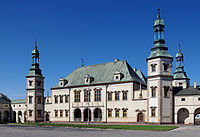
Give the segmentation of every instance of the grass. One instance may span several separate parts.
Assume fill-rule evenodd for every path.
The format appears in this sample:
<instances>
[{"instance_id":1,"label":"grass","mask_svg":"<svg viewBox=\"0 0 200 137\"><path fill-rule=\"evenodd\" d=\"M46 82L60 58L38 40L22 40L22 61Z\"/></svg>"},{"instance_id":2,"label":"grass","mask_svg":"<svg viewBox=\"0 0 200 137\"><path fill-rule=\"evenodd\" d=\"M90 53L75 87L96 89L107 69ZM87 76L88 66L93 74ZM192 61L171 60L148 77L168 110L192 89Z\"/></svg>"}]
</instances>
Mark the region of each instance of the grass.
<instances>
[{"instance_id":1,"label":"grass","mask_svg":"<svg viewBox=\"0 0 200 137\"><path fill-rule=\"evenodd\" d=\"M166 131L171 130L179 127L175 126L170 126L154 125L115 125L93 124L88 125L86 124L65 124L49 123L23 123L25 124L20 123L23 125L28 125L45 126L50 126L65 127L82 128L90 128L107 129L114 129L131 130L143 130L160 131Z\"/></svg>"}]
</instances>

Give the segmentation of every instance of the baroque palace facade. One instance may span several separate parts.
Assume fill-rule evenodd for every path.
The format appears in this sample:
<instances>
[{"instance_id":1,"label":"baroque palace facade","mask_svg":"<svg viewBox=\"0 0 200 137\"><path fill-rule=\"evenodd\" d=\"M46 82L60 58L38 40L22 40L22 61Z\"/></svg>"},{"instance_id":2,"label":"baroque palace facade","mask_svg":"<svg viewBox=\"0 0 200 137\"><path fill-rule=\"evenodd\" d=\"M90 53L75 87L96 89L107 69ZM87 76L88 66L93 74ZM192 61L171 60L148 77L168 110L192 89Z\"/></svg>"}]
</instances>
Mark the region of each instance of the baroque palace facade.
<instances>
[{"instance_id":1,"label":"baroque palace facade","mask_svg":"<svg viewBox=\"0 0 200 137\"><path fill-rule=\"evenodd\" d=\"M37 48L37 43L35 43L35 48L32 52L32 66L26 78L27 82L26 91L26 99L12 101L2 94L0 94L0 122L44 122L82 122L86 121L97 122L131 122L133 123L140 122L162 124L167 123L190 124L199 124L200 108L200 87L194 84L194 86L190 86L190 80L186 75L183 65L183 54L181 51L180 46L176 58L176 70L172 76L172 66L173 58L168 52L168 48L165 44L164 33L164 22L160 16L160 12L158 9L158 14L154 24L154 45L149 56L146 61L147 61L148 71L146 78L141 71L130 66L127 61L117 59L112 62L94 65L80 67L76 69L65 78L60 78L59 83L51 88L51 96L48 95L44 98L44 77L39 66L39 52Z\"/></svg>"}]
</instances>

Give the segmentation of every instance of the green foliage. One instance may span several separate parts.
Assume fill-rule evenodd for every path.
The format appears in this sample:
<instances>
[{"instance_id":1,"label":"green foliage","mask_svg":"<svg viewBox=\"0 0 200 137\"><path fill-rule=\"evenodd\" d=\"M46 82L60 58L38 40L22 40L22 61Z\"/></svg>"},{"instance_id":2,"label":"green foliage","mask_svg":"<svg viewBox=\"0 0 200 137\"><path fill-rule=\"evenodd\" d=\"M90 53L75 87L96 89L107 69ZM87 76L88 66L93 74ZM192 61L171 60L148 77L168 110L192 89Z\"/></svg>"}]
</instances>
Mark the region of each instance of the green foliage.
<instances>
[{"instance_id":1,"label":"green foliage","mask_svg":"<svg viewBox=\"0 0 200 137\"><path fill-rule=\"evenodd\" d=\"M108 129L114 129L131 130L144 130L161 131L166 131L171 130L179 127L175 126L171 126L155 125L116 125L100 124L89 124L91 125L83 124L66 124L50 123L26 123L22 125L28 125L45 126L49 126L66 127L83 128L91 128Z\"/></svg>"}]
</instances>

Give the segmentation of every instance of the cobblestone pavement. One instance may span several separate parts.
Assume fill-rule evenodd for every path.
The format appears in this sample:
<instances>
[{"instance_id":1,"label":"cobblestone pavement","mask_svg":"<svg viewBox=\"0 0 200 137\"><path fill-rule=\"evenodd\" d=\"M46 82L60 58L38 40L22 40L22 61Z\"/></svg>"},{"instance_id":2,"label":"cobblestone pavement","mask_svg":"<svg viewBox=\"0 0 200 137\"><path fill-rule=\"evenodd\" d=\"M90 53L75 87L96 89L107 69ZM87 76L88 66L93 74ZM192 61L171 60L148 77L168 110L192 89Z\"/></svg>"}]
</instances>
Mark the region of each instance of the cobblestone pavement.
<instances>
[{"instance_id":1,"label":"cobblestone pavement","mask_svg":"<svg viewBox=\"0 0 200 137\"><path fill-rule=\"evenodd\" d=\"M56 127L43 127L33 126L13 125L0 125L0 137L199 137L200 135L200 126L185 126L169 131L140 131L120 130L112 130L92 129L84 129L76 128Z\"/></svg>"}]
</instances>

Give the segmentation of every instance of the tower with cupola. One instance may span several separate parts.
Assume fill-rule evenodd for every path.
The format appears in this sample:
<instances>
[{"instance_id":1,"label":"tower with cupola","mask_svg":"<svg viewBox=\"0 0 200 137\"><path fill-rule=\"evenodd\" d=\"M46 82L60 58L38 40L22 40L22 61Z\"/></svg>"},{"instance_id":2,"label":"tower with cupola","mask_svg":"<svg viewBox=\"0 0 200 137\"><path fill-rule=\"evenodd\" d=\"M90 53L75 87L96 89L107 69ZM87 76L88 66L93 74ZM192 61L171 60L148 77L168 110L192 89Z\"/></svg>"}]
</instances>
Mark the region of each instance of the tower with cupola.
<instances>
[{"instance_id":1,"label":"tower with cupola","mask_svg":"<svg viewBox=\"0 0 200 137\"><path fill-rule=\"evenodd\" d=\"M183 65L184 57L182 51L181 53L180 43L179 46L178 53L176 55L176 71L174 72L173 81L173 87L181 87L185 89L185 88L189 87L190 83L190 80L187 76L185 71L184 70L184 63Z\"/></svg>"},{"instance_id":2,"label":"tower with cupola","mask_svg":"<svg viewBox=\"0 0 200 137\"><path fill-rule=\"evenodd\" d=\"M148 72L147 77L148 80L147 85L147 122L152 123L172 123L173 121L173 106L172 85L172 63L173 59L168 52L168 48L165 44L164 33L164 27L165 27L163 18L162 20L160 14L160 9L158 9L158 13L157 18L154 23L154 45L152 49L151 48L151 53L150 55L147 59Z\"/></svg>"},{"instance_id":3,"label":"tower with cupola","mask_svg":"<svg viewBox=\"0 0 200 137\"><path fill-rule=\"evenodd\" d=\"M26 109L27 115L27 120L30 122L39 122L44 120L44 78L41 71L39 63L39 52L37 48L37 42L35 42L35 47L33 51L32 52L32 67L30 68L29 73L26 77L26 93L27 111Z\"/></svg>"}]
</instances>

